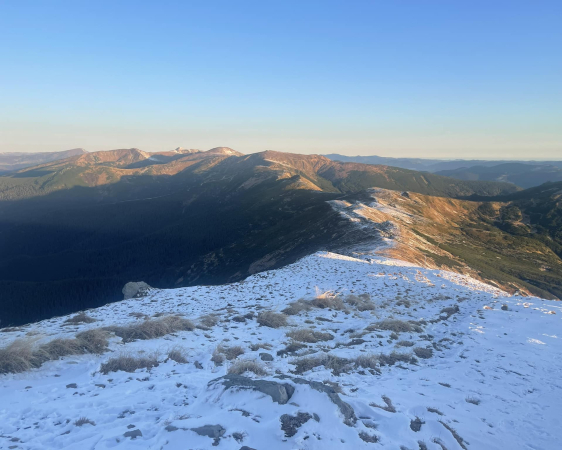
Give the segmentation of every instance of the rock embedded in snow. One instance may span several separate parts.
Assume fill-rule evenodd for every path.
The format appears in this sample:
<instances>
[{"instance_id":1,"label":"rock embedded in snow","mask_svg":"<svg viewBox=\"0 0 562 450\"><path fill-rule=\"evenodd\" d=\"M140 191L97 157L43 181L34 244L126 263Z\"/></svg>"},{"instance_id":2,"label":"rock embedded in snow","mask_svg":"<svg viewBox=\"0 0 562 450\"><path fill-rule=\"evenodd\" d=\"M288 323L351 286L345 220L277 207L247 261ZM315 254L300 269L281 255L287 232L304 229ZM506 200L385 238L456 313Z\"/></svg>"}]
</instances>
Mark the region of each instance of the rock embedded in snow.
<instances>
[{"instance_id":1,"label":"rock embedded in snow","mask_svg":"<svg viewBox=\"0 0 562 450\"><path fill-rule=\"evenodd\" d=\"M287 414L283 414L280 418L282 431L285 433L285 437L291 437L295 435L300 427L304 424L309 420L312 419L312 415L308 413L299 412L294 416Z\"/></svg>"},{"instance_id":2,"label":"rock embedded in snow","mask_svg":"<svg viewBox=\"0 0 562 450\"><path fill-rule=\"evenodd\" d=\"M211 381L210 384L221 383L227 390L232 388L245 389L249 389L261 392L271 397L273 401L281 405L285 404L289 401L295 390L295 389L290 383L279 383L274 381L258 380L254 380L244 376L230 374Z\"/></svg>"},{"instance_id":3,"label":"rock embedded in snow","mask_svg":"<svg viewBox=\"0 0 562 450\"><path fill-rule=\"evenodd\" d=\"M144 296L152 289L150 285L142 281L137 282L130 282L126 283L122 290L123 295L125 300L132 298L136 298Z\"/></svg>"},{"instance_id":4,"label":"rock embedded in snow","mask_svg":"<svg viewBox=\"0 0 562 450\"><path fill-rule=\"evenodd\" d=\"M274 360L272 359L274 359L272 355L268 353L262 352L263 353L259 353L259 356L262 361L269 362Z\"/></svg>"}]
</instances>

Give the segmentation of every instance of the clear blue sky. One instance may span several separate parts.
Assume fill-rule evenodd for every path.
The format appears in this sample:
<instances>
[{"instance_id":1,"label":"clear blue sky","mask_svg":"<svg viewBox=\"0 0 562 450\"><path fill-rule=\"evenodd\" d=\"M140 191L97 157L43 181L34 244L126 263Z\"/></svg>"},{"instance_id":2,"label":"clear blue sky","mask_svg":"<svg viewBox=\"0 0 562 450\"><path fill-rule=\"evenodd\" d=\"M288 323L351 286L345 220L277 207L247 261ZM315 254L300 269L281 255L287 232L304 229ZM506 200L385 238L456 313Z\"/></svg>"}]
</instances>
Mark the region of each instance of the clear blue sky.
<instances>
[{"instance_id":1,"label":"clear blue sky","mask_svg":"<svg viewBox=\"0 0 562 450\"><path fill-rule=\"evenodd\" d=\"M56 1L0 0L0 151L51 151L79 147L94 150L136 147L149 151L166 150L179 146L204 149L226 145L246 153L268 149L307 153L379 154L388 156L562 158L562 1L473 0L269 1Z\"/></svg>"}]
</instances>

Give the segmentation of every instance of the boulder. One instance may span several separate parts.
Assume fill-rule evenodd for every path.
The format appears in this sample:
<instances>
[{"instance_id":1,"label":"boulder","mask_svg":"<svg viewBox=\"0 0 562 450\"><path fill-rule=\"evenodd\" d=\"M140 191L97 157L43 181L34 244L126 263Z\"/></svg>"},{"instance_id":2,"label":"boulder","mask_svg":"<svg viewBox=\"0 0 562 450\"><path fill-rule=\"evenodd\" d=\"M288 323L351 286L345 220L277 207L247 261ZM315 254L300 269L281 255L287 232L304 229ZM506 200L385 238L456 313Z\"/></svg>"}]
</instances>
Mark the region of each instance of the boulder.
<instances>
[{"instance_id":1,"label":"boulder","mask_svg":"<svg viewBox=\"0 0 562 450\"><path fill-rule=\"evenodd\" d=\"M137 282L129 282L123 287L122 292L124 296L124 299L137 298L144 296L152 289L150 285L142 281Z\"/></svg>"}]
</instances>

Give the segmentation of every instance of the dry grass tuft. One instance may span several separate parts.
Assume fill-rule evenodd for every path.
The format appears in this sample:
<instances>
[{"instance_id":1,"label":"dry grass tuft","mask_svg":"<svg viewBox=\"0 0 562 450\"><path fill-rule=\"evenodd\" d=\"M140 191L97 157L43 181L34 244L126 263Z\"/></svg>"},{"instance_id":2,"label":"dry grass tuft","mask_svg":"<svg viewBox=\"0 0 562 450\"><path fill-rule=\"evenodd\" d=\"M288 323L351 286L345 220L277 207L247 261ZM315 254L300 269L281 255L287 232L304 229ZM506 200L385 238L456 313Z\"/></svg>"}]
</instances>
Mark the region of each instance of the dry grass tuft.
<instances>
[{"instance_id":1,"label":"dry grass tuft","mask_svg":"<svg viewBox=\"0 0 562 450\"><path fill-rule=\"evenodd\" d=\"M303 299L297 300L288 304L290 305L281 312L287 315L296 315L302 312L306 312L310 311L313 307L311 304L311 302Z\"/></svg>"},{"instance_id":2,"label":"dry grass tuft","mask_svg":"<svg viewBox=\"0 0 562 450\"><path fill-rule=\"evenodd\" d=\"M122 338L123 342L126 343L138 340L145 340L157 338L179 331L191 331L195 329L194 325L190 320L182 318L178 316L168 316L163 318L146 320L142 322L123 327L117 326L106 327L105 330L109 331Z\"/></svg>"},{"instance_id":3,"label":"dry grass tuft","mask_svg":"<svg viewBox=\"0 0 562 450\"><path fill-rule=\"evenodd\" d=\"M228 373L232 374L241 375L247 372L251 372L259 376L263 376L267 375L267 372L262 364L255 360L240 359L234 362L228 369Z\"/></svg>"},{"instance_id":4,"label":"dry grass tuft","mask_svg":"<svg viewBox=\"0 0 562 450\"><path fill-rule=\"evenodd\" d=\"M75 355L88 354L92 353L97 354L103 353L108 347L107 333L102 330L96 329L87 331L77 334L75 338L67 339L56 339L39 346L35 346L36 340L25 339L15 341L5 348L0 350L0 373L19 373L34 368L40 367L43 363L53 360L57 360L64 356Z\"/></svg>"},{"instance_id":5,"label":"dry grass tuft","mask_svg":"<svg viewBox=\"0 0 562 450\"><path fill-rule=\"evenodd\" d=\"M345 303L353 307L359 311L369 311L375 309L375 305L371 299L369 294L361 294L357 296L355 295L348 295L345 299Z\"/></svg>"},{"instance_id":6,"label":"dry grass tuft","mask_svg":"<svg viewBox=\"0 0 562 450\"><path fill-rule=\"evenodd\" d=\"M302 374L319 366L323 366L327 369L332 371L335 376L345 372L349 369L352 362L351 360L327 354L326 354L314 357L304 357L296 359L290 362L295 365L295 373Z\"/></svg>"},{"instance_id":7,"label":"dry grass tuft","mask_svg":"<svg viewBox=\"0 0 562 450\"><path fill-rule=\"evenodd\" d=\"M472 404L477 405L479 405L481 402L482 401L478 398L473 396L469 396L465 398L465 401Z\"/></svg>"},{"instance_id":8,"label":"dry grass tuft","mask_svg":"<svg viewBox=\"0 0 562 450\"><path fill-rule=\"evenodd\" d=\"M181 364L185 364L188 363L187 354L187 353L186 349L180 346L176 346L169 350L167 354L167 357L172 360L176 362Z\"/></svg>"},{"instance_id":9,"label":"dry grass tuft","mask_svg":"<svg viewBox=\"0 0 562 450\"><path fill-rule=\"evenodd\" d=\"M219 316L215 314L206 314L208 315L201 316L199 319L199 323L208 328L215 326L219 321Z\"/></svg>"},{"instance_id":10,"label":"dry grass tuft","mask_svg":"<svg viewBox=\"0 0 562 450\"><path fill-rule=\"evenodd\" d=\"M323 294L313 299L311 302L312 305L318 308L324 309L339 310L346 310L345 305L340 297L326 294Z\"/></svg>"},{"instance_id":11,"label":"dry grass tuft","mask_svg":"<svg viewBox=\"0 0 562 450\"><path fill-rule=\"evenodd\" d=\"M18 340L13 342L5 348L0 349L0 374L13 373L19 373L30 369L34 367L33 362L33 348L34 342L30 340Z\"/></svg>"},{"instance_id":12,"label":"dry grass tuft","mask_svg":"<svg viewBox=\"0 0 562 450\"><path fill-rule=\"evenodd\" d=\"M259 313L257 317L257 321L260 325L272 328L278 328L282 327L287 326L288 322L287 321L287 316L281 313L277 313L273 311L264 311Z\"/></svg>"},{"instance_id":13,"label":"dry grass tuft","mask_svg":"<svg viewBox=\"0 0 562 450\"><path fill-rule=\"evenodd\" d=\"M310 343L316 343L320 341L326 341L334 339L334 337L331 333L315 331L311 329L305 328L289 331L286 335L294 340L294 341Z\"/></svg>"},{"instance_id":14,"label":"dry grass tuft","mask_svg":"<svg viewBox=\"0 0 562 450\"><path fill-rule=\"evenodd\" d=\"M245 353L244 347L238 346L227 346L221 343L215 350L211 359L214 362L218 362L214 360L217 359L220 361L219 366L226 359L230 361ZM224 357L222 360L216 355L223 355Z\"/></svg>"},{"instance_id":15,"label":"dry grass tuft","mask_svg":"<svg viewBox=\"0 0 562 450\"><path fill-rule=\"evenodd\" d=\"M123 371L131 373L139 369L147 369L149 370L154 367L158 366L158 356L156 353L145 355L134 356L130 354L124 353L116 357L110 359L101 365L100 370L101 374L107 374L111 372Z\"/></svg>"},{"instance_id":16,"label":"dry grass tuft","mask_svg":"<svg viewBox=\"0 0 562 450\"><path fill-rule=\"evenodd\" d=\"M400 340L402 341L398 341L395 345L398 347L412 347L415 345L414 342L406 340Z\"/></svg>"},{"instance_id":17,"label":"dry grass tuft","mask_svg":"<svg viewBox=\"0 0 562 450\"><path fill-rule=\"evenodd\" d=\"M379 361L381 366L387 365L391 366L398 362L403 362L407 363L414 362L411 353L403 353L393 352L388 355L383 354L379 355Z\"/></svg>"},{"instance_id":18,"label":"dry grass tuft","mask_svg":"<svg viewBox=\"0 0 562 450\"><path fill-rule=\"evenodd\" d=\"M79 419L74 422L74 425L78 427L88 424L95 426L96 425L95 422L85 417L80 417Z\"/></svg>"},{"instance_id":19,"label":"dry grass tuft","mask_svg":"<svg viewBox=\"0 0 562 450\"><path fill-rule=\"evenodd\" d=\"M379 405L375 403L370 403L370 406L382 409L388 412L395 413L396 413L396 410L390 398L384 395L381 397L385 404L385 406Z\"/></svg>"},{"instance_id":20,"label":"dry grass tuft","mask_svg":"<svg viewBox=\"0 0 562 450\"><path fill-rule=\"evenodd\" d=\"M354 362L356 367L358 367L370 369L377 369L379 365L379 358L377 355L373 354L368 354L364 355L361 355L356 358Z\"/></svg>"},{"instance_id":21,"label":"dry grass tuft","mask_svg":"<svg viewBox=\"0 0 562 450\"><path fill-rule=\"evenodd\" d=\"M250 345L250 347L252 351L257 351L261 349L270 350L272 347L272 345L268 343L255 343Z\"/></svg>"},{"instance_id":22,"label":"dry grass tuft","mask_svg":"<svg viewBox=\"0 0 562 450\"><path fill-rule=\"evenodd\" d=\"M84 312L81 312L63 322L66 324L75 324L88 323L92 323L96 321L97 320L89 316Z\"/></svg>"},{"instance_id":23,"label":"dry grass tuft","mask_svg":"<svg viewBox=\"0 0 562 450\"><path fill-rule=\"evenodd\" d=\"M413 350L416 356L423 359L428 359L432 357L433 355L433 350L430 348L415 347Z\"/></svg>"},{"instance_id":24,"label":"dry grass tuft","mask_svg":"<svg viewBox=\"0 0 562 450\"><path fill-rule=\"evenodd\" d=\"M366 329L370 331L382 330L386 331L390 331L398 333L405 332L414 332L419 333L424 330L416 323L411 321L408 322L396 319L385 319L385 320L371 324Z\"/></svg>"}]
</instances>

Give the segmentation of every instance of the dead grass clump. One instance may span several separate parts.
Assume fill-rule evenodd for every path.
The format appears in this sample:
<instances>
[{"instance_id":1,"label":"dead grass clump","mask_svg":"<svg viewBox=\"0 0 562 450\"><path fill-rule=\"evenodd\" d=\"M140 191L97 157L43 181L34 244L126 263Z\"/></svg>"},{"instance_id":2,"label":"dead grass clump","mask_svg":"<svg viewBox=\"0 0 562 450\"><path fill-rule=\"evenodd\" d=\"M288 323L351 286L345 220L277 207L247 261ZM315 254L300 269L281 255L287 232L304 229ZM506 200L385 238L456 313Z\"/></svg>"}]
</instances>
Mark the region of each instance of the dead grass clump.
<instances>
[{"instance_id":1,"label":"dead grass clump","mask_svg":"<svg viewBox=\"0 0 562 450\"><path fill-rule=\"evenodd\" d=\"M363 431L362 430L359 434L359 438L365 442L370 443L377 443L379 440L378 436L369 434Z\"/></svg>"},{"instance_id":2,"label":"dead grass clump","mask_svg":"<svg viewBox=\"0 0 562 450\"><path fill-rule=\"evenodd\" d=\"M396 302L396 306L405 306L403 307L409 308L411 307L411 303L409 300L405 299L401 299Z\"/></svg>"},{"instance_id":3,"label":"dead grass clump","mask_svg":"<svg viewBox=\"0 0 562 450\"><path fill-rule=\"evenodd\" d=\"M31 369L33 366L32 362L33 358L33 341L29 340L16 340L6 347L1 349L0 350L0 374L13 373L19 373Z\"/></svg>"},{"instance_id":4,"label":"dead grass clump","mask_svg":"<svg viewBox=\"0 0 562 450\"><path fill-rule=\"evenodd\" d=\"M373 354L368 354L364 355L361 355L356 358L354 362L355 362L355 366L359 368L359 367L369 369L377 369L379 364L379 358L377 355Z\"/></svg>"},{"instance_id":5,"label":"dead grass clump","mask_svg":"<svg viewBox=\"0 0 562 450\"><path fill-rule=\"evenodd\" d=\"M169 350L167 355L169 359L181 364L185 364L188 363L186 350L183 347L177 346Z\"/></svg>"},{"instance_id":6,"label":"dead grass clump","mask_svg":"<svg viewBox=\"0 0 562 450\"><path fill-rule=\"evenodd\" d=\"M194 325L190 320L182 318L178 316L168 316L163 318L146 320L142 322L123 327L118 326L106 327L105 329L122 338L123 342L127 343L137 340L145 340L157 338L179 331L191 331L195 329Z\"/></svg>"},{"instance_id":7,"label":"dead grass clump","mask_svg":"<svg viewBox=\"0 0 562 450\"><path fill-rule=\"evenodd\" d=\"M385 320L371 324L366 329L370 331L381 330L390 331L398 333L405 332L414 332L419 333L424 330L416 323L408 320L408 322L396 319L385 319Z\"/></svg>"},{"instance_id":8,"label":"dead grass clump","mask_svg":"<svg viewBox=\"0 0 562 450\"><path fill-rule=\"evenodd\" d=\"M133 355L125 353L110 359L106 362L101 364L100 372L105 375L111 372L123 371L131 373L139 369L147 369L149 370L154 367L158 366L158 358L156 353L145 355L133 356Z\"/></svg>"},{"instance_id":9,"label":"dead grass clump","mask_svg":"<svg viewBox=\"0 0 562 450\"><path fill-rule=\"evenodd\" d=\"M250 347L252 351L257 351L261 349L270 350L272 347L272 345L268 343L255 343L250 345Z\"/></svg>"},{"instance_id":10,"label":"dead grass clump","mask_svg":"<svg viewBox=\"0 0 562 450\"><path fill-rule=\"evenodd\" d=\"M238 346L227 346L221 343L215 350L212 358L213 362L217 362L213 358L217 359L222 364L225 358L230 361L245 353L244 347ZM217 356L218 354L225 356L222 360Z\"/></svg>"},{"instance_id":11,"label":"dead grass clump","mask_svg":"<svg viewBox=\"0 0 562 450\"><path fill-rule=\"evenodd\" d=\"M297 315L302 312L309 312L312 308L311 302L303 299L299 299L299 300L289 303L288 307L281 312L287 315Z\"/></svg>"},{"instance_id":12,"label":"dead grass clump","mask_svg":"<svg viewBox=\"0 0 562 450\"><path fill-rule=\"evenodd\" d=\"M385 411L393 413L396 413L396 410L390 398L384 395L380 398L385 402L385 406L382 406L374 403L370 403L370 406L385 410Z\"/></svg>"},{"instance_id":13,"label":"dead grass clump","mask_svg":"<svg viewBox=\"0 0 562 450\"><path fill-rule=\"evenodd\" d=\"M359 311L370 311L375 309L375 305L371 299L369 294L361 294L359 295L348 295L345 299L345 303L353 307Z\"/></svg>"},{"instance_id":14,"label":"dead grass clump","mask_svg":"<svg viewBox=\"0 0 562 450\"><path fill-rule=\"evenodd\" d=\"M427 407L427 411L433 413L435 413L441 416L445 415L439 410L439 409L431 407Z\"/></svg>"},{"instance_id":15,"label":"dead grass clump","mask_svg":"<svg viewBox=\"0 0 562 450\"><path fill-rule=\"evenodd\" d=\"M315 331L311 329L305 328L294 330L287 333L287 336L298 342L315 343L321 341L326 341L334 339L334 337L331 333Z\"/></svg>"},{"instance_id":16,"label":"dead grass clump","mask_svg":"<svg viewBox=\"0 0 562 450\"><path fill-rule=\"evenodd\" d=\"M247 372L251 372L259 376L263 376L267 375L267 371L265 369L262 364L255 360L242 359L236 361L229 367L228 372L232 374L241 375Z\"/></svg>"},{"instance_id":17,"label":"dead grass clump","mask_svg":"<svg viewBox=\"0 0 562 450\"><path fill-rule=\"evenodd\" d=\"M472 404L477 405L479 405L481 402L482 401L478 398L473 396L469 396L465 398L465 401Z\"/></svg>"},{"instance_id":18,"label":"dead grass clump","mask_svg":"<svg viewBox=\"0 0 562 450\"><path fill-rule=\"evenodd\" d=\"M398 362L411 363L413 356L409 353L403 353L393 352L388 355L383 354L379 355L379 361L381 366L387 365L391 366Z\"/></svg>"},{"instance_id":19,"label":"dead grass clump","mask_svg":"<svg viewBox=\"0 0 562 450\"><path fill-rule=\"evenodd\" d=\"M91 323L96 321L97 320L89 316L84 312L80 312L74 316L64 321L65 324L76 324L87 323Z\"/></svg>"},{"instance_id":20,"label":"dead grass clump","mask_svg":"<svg viewBox=\"0 0 562 450\"><path fill-rule=\"evenodd\" d=\"M302 374L317 367L322 366L329 370L331 370L334 375L339 375L347 370L352 362L346 358L342 358L335 356L326 354L321 356L311 357L305 357L296 359L290 362L295 365L295 373Z\"/></svg>"},{"instance_id":21,"label":"dead grass clump","mask_svg":"<svg viewBox=\"0 0 562 450\"><path fill-rule=\"evenodd\" d=\"M400 340L402 341L398 341L395 345L398 347L412 347L415 345L414 342L406 340Z\"/></svg>"},{"instance_id":22,"label":"dead grass clump","mask_svg":"<svg viewBox=\"0 0 562 450\"><path fill-rule=\"evenodd\" d=\"M5 348L0 350L0 373L17 373L41 366L45 362L59 359L66 356L73 355L90 354L88 353L101 354L106 350L108 345L107 334L104 330L94 329L77 334L75 338L65 339L59 338L38 346L35 345L36 340L32 340L28 339L15 341Z\"/></svg>"},{"instance_id":23,"label":"dead grass clump","mask_svg":"<svg viewBox=\"0 0 562 450\"><path fill-rule=\"evenodd\" d=\"M199 323L208 328L215 326L219 321L219 316L215 314L206 314L208 315L201 316L199 319Z\"/></svg>"},{"instance_id":24,"label":"dead grass clump","mask_svg":"<svg viewBox=\"0 0 562 450\"><path fill-rule=\"evenodd\" d=\"M444 422L440 420L439 422L452 434L454 438L462 449L464 450L468 450L466 445L464 444L468 444L457 432L456 430Z\"/></svg>"},{"instance_id":25,"label":"dead grass clump","mask_svg":"<svg viewBox=\"0 0 562 450\"><path fill-rule=\"evenodd\" d=\"M281 350L277 351L277 356L283 356L296 353L297 352L302 349L307 347L306 345L295 341L291 341L285 348Z\"/></svg>"},{"instance_id":26,"label":"dead grass clump","mask_svg":"<svg viewBox=\"0 0 562 450\"><path fill-rule=\"evenodd\" d=\"M413 350L416 356L423 359L428 359L432 357L433 355L433 349L429 348L416 347Z\"/></svg>"},{"instance_id":27,"label":"dead grass clump","mask_svg":"<svg viewBox=\"0 0 562 450\"><path fill-rule=\"evenodd\" d=\"M80 417L79 419L74 422L74 425L78 427L88 424L95 426L96 425L95 422L85 417Z\"/></svg>"},{"instance_id":28,"label":"dead grass clump","mask_svg":"<svg viewBox=\"0 0 562 450\"><path fill-rule=\"evenodd\" d=\"M108 341L108 333L102 329L92 329L77 334L76 338L79 342L83 353L99 354L103 353L107 350L109 342Z\"/></svg>"},{"instance_id":29,"label":"dead grass clump","mask_svg":"<svg viewBox=\"0 0 562 450\"><path fill-rule=\"evenodd\" d=\"M224 355L221 351L219 346L214 350L212 355L211 357L211 361L214 362L216 366L219 366L223 364L225 360L226 359Z\"/></svg>"},{"instance_id":30,"label":"dead grass clump","mask_svg":"<svg viewBox=\"0 0 562 450\"><path fill-rule=\"evenodd\" d=\"M328 295L324 294L315 298L310 303L315 307L323 309L338 310L342 310L342 311L346 309L345 305L340 297Z\"/></svg>"},{"instance_id":31,"label":"dead grass clump","mask_svg":"<svg viewBox=\"0 0 562 450\"><path fill-rule=\"evenodd\" d=\"M245 353L245 351L243 347L239 346L232 346L228 347L223 347L222 353L224 354L227 360L232 360Z\"/></svg>"},{"instance_id":32,"label":"dead grass clump","mask_svg":"<svg viewBox=\"0 0 562 450\"><path fill-rule=\"evenodd\" d=\"M273 311L264 311L259 313L257 317L257 321L260 325L272 328L278 328L282 327L287 326L287 316L281 313L277 313Z\"/></svg>"}]
</instances>

